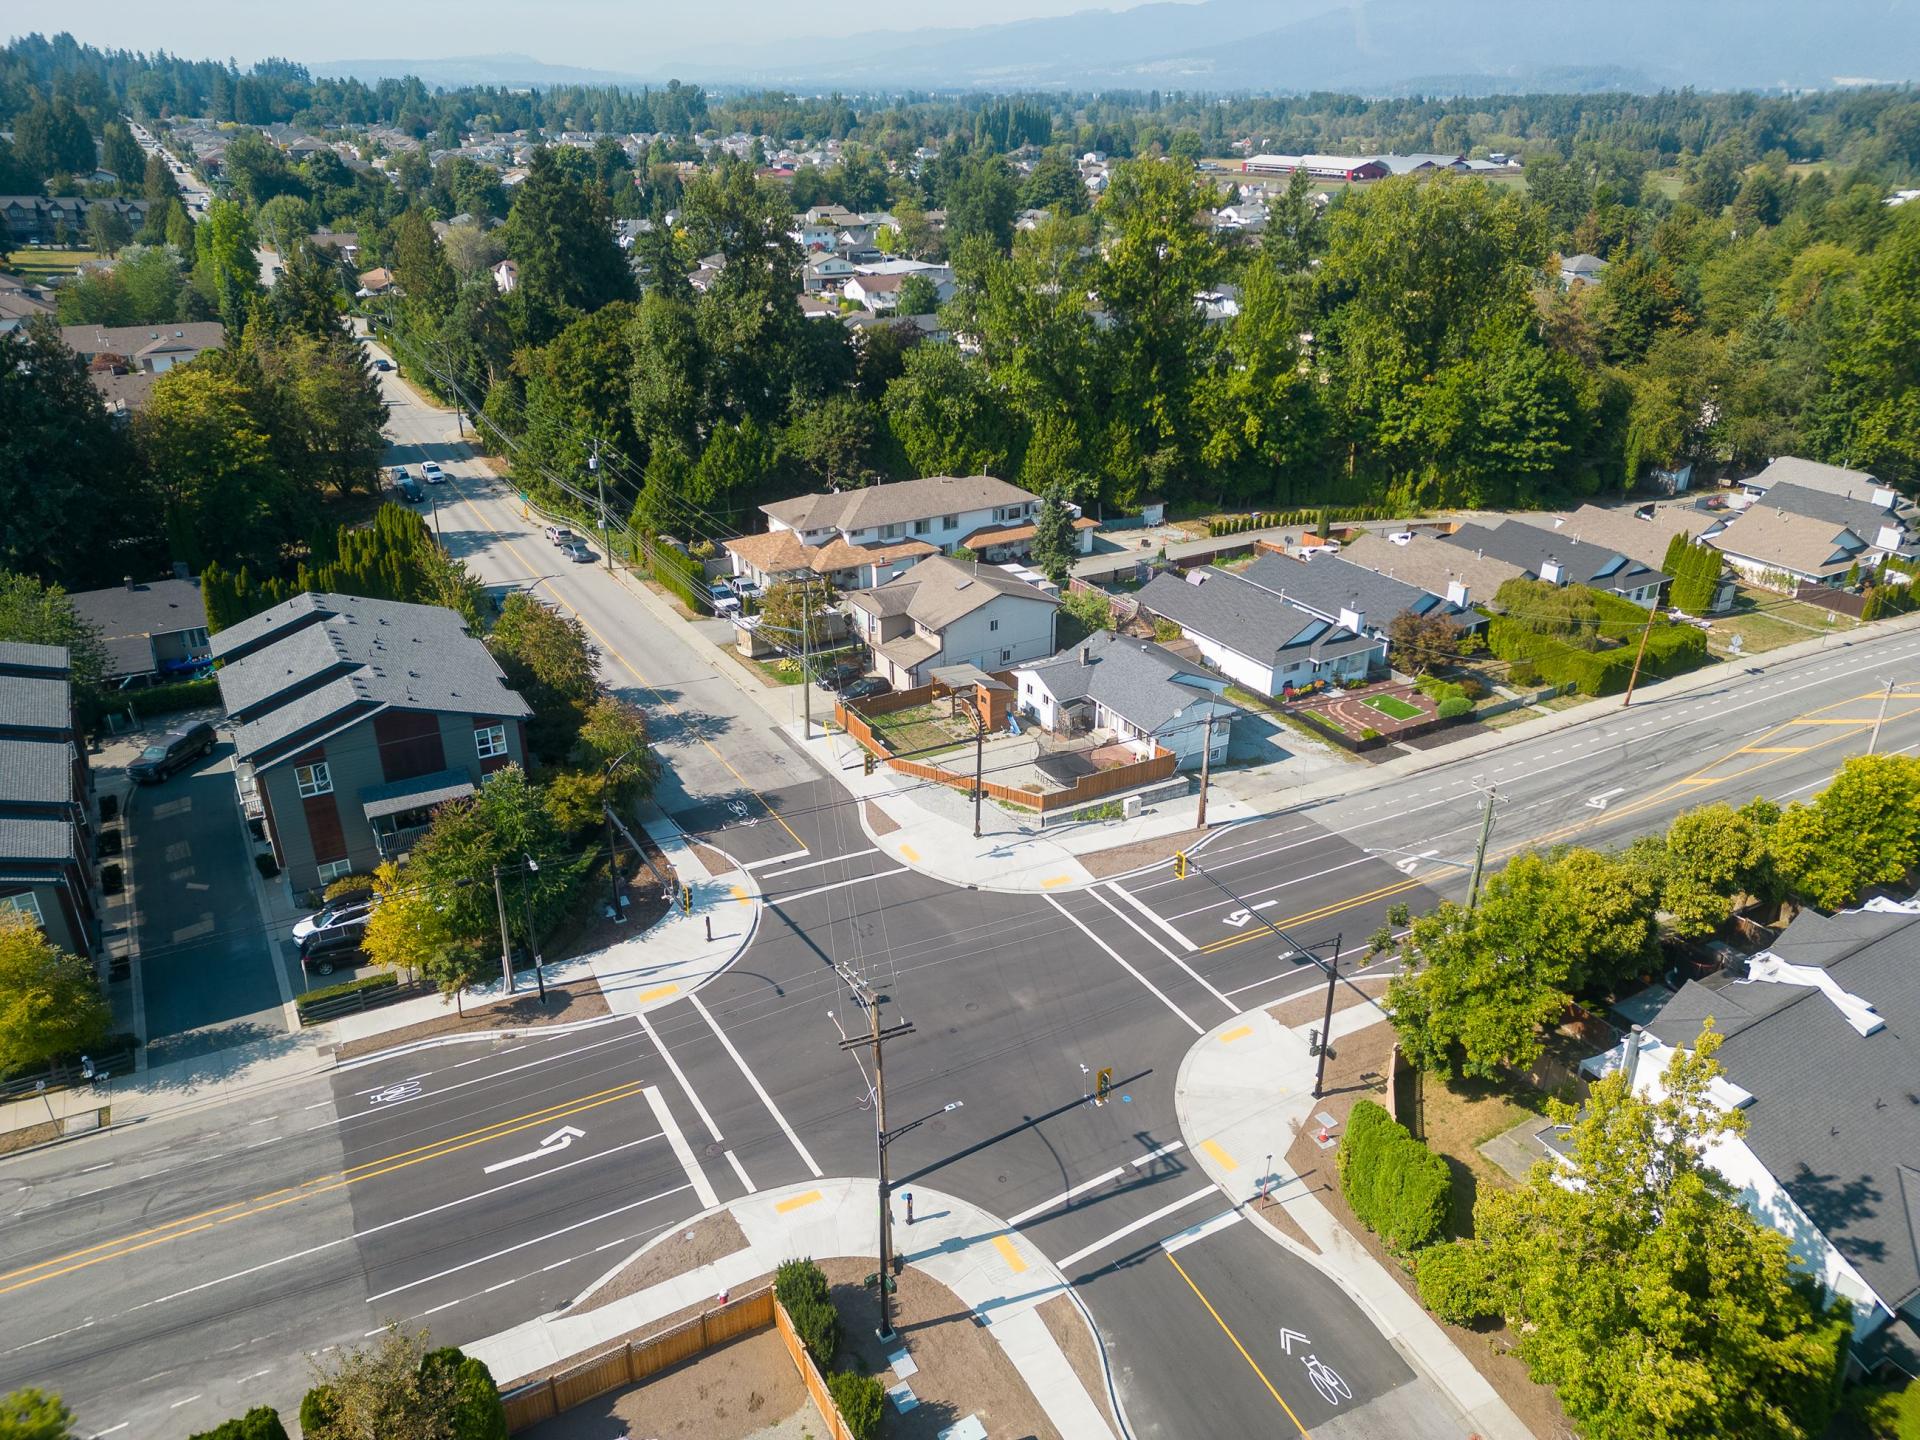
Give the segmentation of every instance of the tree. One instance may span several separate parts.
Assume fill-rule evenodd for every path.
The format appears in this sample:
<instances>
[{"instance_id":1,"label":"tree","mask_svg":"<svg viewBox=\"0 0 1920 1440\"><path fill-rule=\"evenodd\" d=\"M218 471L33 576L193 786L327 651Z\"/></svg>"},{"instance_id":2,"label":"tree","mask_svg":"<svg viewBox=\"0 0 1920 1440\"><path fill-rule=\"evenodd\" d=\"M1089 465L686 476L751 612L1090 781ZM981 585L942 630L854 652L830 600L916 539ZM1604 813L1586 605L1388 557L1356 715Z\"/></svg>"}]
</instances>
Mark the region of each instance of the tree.
<instances>
[{"instance_id":1,"label":"tree","mask_svg":"<svg viewBox=\"0 0 1920 1440\"><path fill-rule=\"evenodd\" d=\"M213 1429L194 1436L191 1440L288 1440L287 1433L276 1410L267 1406L257 1406L247 1411L243 1416L228 1420Z\"/></svg>"},{"instance_id":2,"label":"tree","mask_svg":"<svg viewBox=\"0 0 1920 1440\"><path fill-rule=\"evenodd\" d=\"M238 201L216 199L208 203L205 220L193 228L195 286L228 328L229 341L236 340L243 331L250 302L259 289L257 238L247 212ZM168 242L174 241L173 227L169 221Z\"/></svg>"},{"instance_id":3,"label":"tree","mask_svg":"<svg viewBox=\"0 0 1920 1440\"><path fill-rule=\"evenodd\" d=\"M0 910L0 1075L39 1070L58 1058L70 1058L101 1043L110 1033L112 1014L90 963L58 950L48 942L31 915L17 909Z\"/></svg>"},{"instance_id":4,"label":"tree","mask_svg":"<svg viewBox=\"0 0 1920 1440\"><path fill-rule=\"evenodd\" d=\"M124 188L131 188L144 178L147 158L124 123L109 120L101 127L100 162L102 168L113 172Z\"/></svg>"},{"instance_id":5,"label":"tree","mask_svg":"<svg viewBox=\"0 0 1920 1440\"><path fill-rule=\"evenodd\" d=\"M67 592L57 583L43 582L28 574L0 570L0 641L64 647L67 651L71 681L76 698L84 707L96 704L103 698L109 661L99 628L78 615Z\"/></svg>"},{"instance_id":6,"label":"tree","mask_svg":"<svg viewBox=\"0 0 1920 1440\"><path fill-rule=\"evenodd\" d=\"M57 174L89 176L96 167L96 149L90 130L71 100L62 94L49 102L39 100L18 116L13 123L13 150L19 161L41 181Z\"/></svg>"},{"instance_id":7,"label":"tree","mask_svg":"<svg viewBox=\"0 0 1920 1440\"><path fill-rule=\"evenodd\" d=\"M426 1334L409 1335L390 1325L371 1345L340 1349L324 1367L316 1366L316 1383L301 1406L301 1421L305 1440L456 1440L503 1440L507 1433L504 1414L491 1376L485 1364L453 1348L425 1351Z\"/></svg>"},{"instance_id":8,"label":"tree","mask_svg":"<svg viewBox=\"0 0 1920 1440\"><path fill-rule=\"evenodd\" d=\"M255 415L260 393L237 376L200 362L168 371L155 383L146 407L136 417L135 432L163 512L167 536L174 556L196 572L212 560L241 561L270 572L278 568L281 527L276 514L291 491L289 477L275 459L269 436Z\"/></svg>"},{"instance_id":9,"label":"tree","mask_svg":"<svg viewBox=\"0 0 1920 1440\"><path fill-rule=\"evenodd\" d=\"M88 207L87 225L90 244L96 251L109 256L116 256L132 239L132 232L128 220L115 204L109 201L97 201Z\"/></svg>"},{"instance_id":10,"label":"tree","mask_svg":"<svg viewBox=\"0 0 1920 1440\"><path fill-rule=\"evenodd\" d=\"M315 230L315 220L312 208L305 199L293 194L283 194L274 197L261 206L255 217L256 227L263 241L284 259L288 256Z\"/></svg>"},{"instance_id":11,"label":"tree","mask_svg":"<svg viewBox=\"0 0 1920 1440\"><path fill-rule=\"evenodd\" d=\"M969 363L954 345L922 344L907 351L900 376L887 386L883 402L889 428L918 475L1006 474L1021 452L1022 437L1002 391L990 380L983 367Z\"/></svg>"},{"instance_id":12,"label":"tree","mask_svg":"<svg viewBox=\"0 0 1920 1440\"><path fill-rule=\"evenodd\" d=\"M911 272L902 280L897 297L896 314L903 316L932 315L939 307L938 288L932 279L922 272Z\"/></svg>"},{"instance_id":13,"label":"tree","mask_svg":"<svg viewBox=\"0 0 1920 1440\"><path fill-rule=\"evenodd\" d=\"M1789 805L1774 827L1769 846L1786 887L1822 909L1835 910L1856 901L1872 885L1898 885L1920 861L1920 758L1901 755L1861 755L1846 760L1827 787L1810 802Z\"/></svg>"},{"instance_id":14,"label":"tree","mask_svg":"<svg viewBox=\"0 0 1920 1440\"><path fill-rule=\"evenodd\" d=\"M17 243L10 226L3 215L0 215L0 266L5 264L13 250L17 248Z\"/></svg>"},{"instance_id":15,"label":"tree","mask_svg":"<svg viewBox=\"0 0 1920 1440\"><path fill-rule=\"evenodd\" d=\"M1395 666L1404 673L1418 675L1455 660L1463 653L1465 642L1463 634L1448 615L1438 610L1421 613L1408 609L1394 616L1388 623L1389 650Z\"/></svg>"},{"instance_id":16,"label":"tree","mask_svg":"<svg viewBox=\"0 0 1920 1440\"><path fill-rule=\"evenodd\" d=\"M526 484L537 491L548 483L540 477L550 472L591 487L587 461L597 446L623 454L634 452L638 443L629 421L631 342L635 306L611 303L572 322L549 343L518 358L517 367L525 376L524 427L516 463L529 478Z\"/></svg>"},{"instance_id":17,"label":"tree","mask_svg":"<svg viewBox=\"0 0 1920 1440\"><path fill-rule=\"evenodd\" d=\"M1078 627L1081 636L1115 628L1115 623L1110 604L1104 594L1095 589L1080 590L1069 590L1064 596L1060 609L1061 615ZM1063 626L1062 643L1063 647L1070 643Z\"/></svg>"},{"instance_id":18,"label":"tree","mask_svg":"<svg viewBox=\"0 0 1920 1440\"><path fill-rule=\"evenodd\" d=\"M1018 195L1013 177L1005 160L997 154L977 152L966 157L946 187L945 206L948 214L947 233L949 246L957 246L969 238L982 238L1004 253L1012 242L1013 223L1018 211Z\"/></svg>"},{"instance_id":19,"label":"tree","mask_svg":"<svg viewBox=\"0 0 1920 1440\"><path fill-rule=\"evenodd\" d=\"M769 586L760 606L761 625L777 637L776 644L791 654L799 655L804 631L807 648L816 653L829 642L830 623L828 615L838 598L829 578L820 577L804 580L784 580Z\"/></svg>"},{"instance_id":20,"label":"tree","mask_svg":"<svg viewBox=\"0 0 1920 1440\"><path fill-rule=\"evenodd\" d=\"M593 701L583 713L573 758L575 764L598 774L611 773L613 784L608 798L623 808L650 791L659 773L658 760L650 749L646 717L639 707L604 694Z\"/></svg>"},{"instance_id":21,"label":"tree","mask_svg":"<svg viewBox=\"0 0 1920 1440\"><path fill-rule=\"evenodd\" d=\"M425 213L409 207L396 221L393 234L393 272L396 285L404 295L403 310L409 323L432 333L453 308L457 280Z\"/></svg>"},{"instance_id":22,"label":"tree","mask_svg":"<svg viewBox=\"0 0 1920 1440\"><path fill-rule=\"evenodd\" d=\"M164 156L157 151L146 155L142 170L142 194L148 204L150 218L156 212L163 210L169 201L178 201L181 193L172 171Z\"/></svg>"},{"instance_id":23,"label":"tree","mask_svg":"<svg viewBox=\"0 0 1920 1440\"><path fill-rule=\"evenodd\" d=\"M543 763L560 763L568 757L578 738L587 710L599 693L594 657L582 622L519 591L509 596L486 643L506 674L507 683L524 697L534 712L528 726L528 743L535 757Z\"/></svg>"},{"instance_id":24,"label":"tree","mask_svg":"<svg viewBox=\"0 0 1920 1440\"><path fill-rule=\"evenodd\" d=\"M840 394L798 412L781 435L781 449L805 466L826 486L863 485L874 475L870 460L878 426L875 408L850 395Z\"/></svg>"},{"instance_id":25,"label":"tree","mask_svg":"<svg viewBox=\"0 0 1920 1440\"><path fill-rule=\"evenodd\" d=\"M1775 889L1770 843L1777 812L1763 802L1738 809L1721 803L1679 813L1662 840L1653 841L1661 886L1661 907L1671 931L1681 937L1711 934L1731 916L1735 896L1769 898Z\"/></svg>"},{"instance_id":26,"label":"tree","mask_svg":"<svg viewBox=\"0 0 1920 1440\"><path fill-rule=\"evenodd\" d=\"M16 1390L0 1398L0 1440L72 1440L74 1417L59 1397L36 1389Z\"/></svg>"},{"instance_id":27,"label":"tree","mask_svg":"<svg viewBox=\"0 0 1920 1440\"><path fill-rule=\"evenodd\" d=\"M1056 587L1064 589L1070 576L1076 549L1072 515L1064 497L1056 487L1043 497L1035 522L1035 530L1030 552L1032 561Z\"/></svg>"},{"instance_id":28,"label":"tree","mask_svg":"<svg viewBox=\"0 0 1920 1440\"><path fill-rule=\"evenodd\" d=\"M527 179L515 189L511 212L501 237L518 268L518 280L509 300L518 319L516 330L523 344L543 344L577 316L590 313L608 302L635 298L633 280L624 257L613 239L611 218L603 193L568 174L551 147L535 150Z\"/></svg>"},{"instance_id":29,"label":"tree","mask_svg":"<svg viewBox=\"0 0 1920 1440\"><path fill-rule=\"evenodd\" d=\"M1820 1433L1831 1413L1851 1325L1844 1302L1829 1310L1781 1232L1756 1221L1703 1156L1716 1137L1744 1130L1744 1115L1719 1106L1707 1087L1722 1072L1714 1057L1720 1038L1709 1023L1690 1050L1676 1049L1654 1092L1638 1094L1618 1069L1592 1085L1582 1110L1554 1102L1552 1117L1564 1127L1567 1171L1541 1161L1522 1188L1484 1190L1476 1205L1475 1230L1498 1305L1518 1336L1516 1351L1536 1381L1553 1385L1572 1419L1591 1440L1691 1440L1730 1435L1806 1440Z\"/></svg>"}]
</instances>

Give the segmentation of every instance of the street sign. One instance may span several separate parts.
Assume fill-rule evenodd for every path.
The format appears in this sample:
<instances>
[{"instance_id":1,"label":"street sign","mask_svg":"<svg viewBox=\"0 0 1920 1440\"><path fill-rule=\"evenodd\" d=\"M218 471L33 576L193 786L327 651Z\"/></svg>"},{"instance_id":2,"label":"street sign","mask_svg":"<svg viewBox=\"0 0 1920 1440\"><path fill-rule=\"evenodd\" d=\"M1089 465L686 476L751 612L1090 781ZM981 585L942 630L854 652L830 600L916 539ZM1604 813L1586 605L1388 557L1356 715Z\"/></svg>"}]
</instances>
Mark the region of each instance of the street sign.
<instances>
[{"instance_id":1,"label":"street sign","mask_svg":"<svg viewBox=\"0 0 1920 1440\"><path fill-rule=\"evenodd\" d=\"M544 1158L569 1148L573 1140L584 1138L584 1131L571 1126L566 1126L544 1138L539 1149L484 1167L484 1173L491 1174L501 1170Z\"/></svg>"},{"instance_id":2,"label":"street sign","mask_svg":"<svg viewBox=\"0 0 1920 1440\"><path fill-rule=\"evenodd\" d=\"M1097 1072L1095 1094L1096 1104L1104 1105L1108 1098L1111 1087L1113 1071L1111 1066L1102 1068Z\"/></svg>"}]
</instances>

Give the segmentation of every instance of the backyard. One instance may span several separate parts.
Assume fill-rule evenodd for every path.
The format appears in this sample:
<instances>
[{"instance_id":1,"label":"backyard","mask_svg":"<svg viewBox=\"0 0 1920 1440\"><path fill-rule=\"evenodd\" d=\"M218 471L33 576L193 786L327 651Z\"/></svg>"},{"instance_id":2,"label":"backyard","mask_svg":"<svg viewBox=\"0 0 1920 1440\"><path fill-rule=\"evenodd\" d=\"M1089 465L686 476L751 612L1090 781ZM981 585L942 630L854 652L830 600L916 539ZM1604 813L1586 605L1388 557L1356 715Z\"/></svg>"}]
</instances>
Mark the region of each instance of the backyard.
<instances>
[{"instance_id":1,"label":"backyard","mask_svg":"<svg viewBox=\"0 0 1920 1440\"><path fill-rule=\"evenodd\" d=\"M23 280L32 283L44 283L51 278L71 275L78 266L103 257L90 250L42 248L20 248L9 253L7 267Z\"/></svg>"},{"instance_id":2,"label":"backyard","mask_svg":"<svg viewBox=\"0 0 1920 1440\"><path fill-rule=\"evenodd\" d=\"M869 721L876 736L896 755L915 753L936 754L959 747L973 738L973 722L966 714L950 715L951 701L940 701L922 704L870 717Z\"/></svg>"},{"instance_id":3,"label":"backyard","mask_svg":"<svg viewBox=\"0 0 1920 1440\"><path fill-rule=\"evenodd\" d=\"M1733 611L1712 621L1709 631L1710 650L1723 657L1732 653L1732 640L1739 637L1741 654L1753 655L1855 626L1852 617L1787 598L1782 594L1744 586L1738 588Z\"/></svg>"}]
</instances>

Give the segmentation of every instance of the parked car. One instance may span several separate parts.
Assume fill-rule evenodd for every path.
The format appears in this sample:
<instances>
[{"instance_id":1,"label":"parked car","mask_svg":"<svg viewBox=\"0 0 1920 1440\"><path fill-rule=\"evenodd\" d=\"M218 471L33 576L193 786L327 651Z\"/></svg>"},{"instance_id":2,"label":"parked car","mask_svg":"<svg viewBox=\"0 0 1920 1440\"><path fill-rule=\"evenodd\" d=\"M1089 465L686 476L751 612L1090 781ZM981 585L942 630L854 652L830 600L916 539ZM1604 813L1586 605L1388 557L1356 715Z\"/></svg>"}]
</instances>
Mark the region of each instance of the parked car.
<instances>
[{"instance_id":1,"label":"parked car","mask_svg":"<svg viewBox=\"0 0 1920 1440\"><path fill-rule=\"evenodd\" d=\"M892 693L893 687L890 681L881 677L870 676L855 680L841 691L842 698L849 701L877 697Z\"/></svg>"},{"instance_id":2,"label":"parked car","mask_svg":"<svg viewBox=\"0 0 1920 1440\"><path fill-rule=\"evenodd\" d=\"M842 661L820 671L817 681L820 688L832 692L842 691L864 674L864 666L857 661Z\"/></svg>"},{"instance_id":3,"label":"parked car","mask_svg":"<svg viewBox=\"0 0 1920 1440\"><path fill-rule=\"evenodd\" d=\"M303 947L316 936L331 935L336 938L341 934L350 933L355 944L364 935L366 922L372 908L371 901L363 900L336 902L296 922L292 931L292 938Z\"/></svg>"},{"instance_id":4,"label":"parked car","mask_svg":"<svg viewBox=\"0 0 1920 1440\"><path fill-rule=\"evenodd\" d=\"M425 498L425 493L417 482L410 476L406 476L398 482L398 490L405 500L411 503L421 503Z\"/></svg>"},{"instance_id":5,"label":"parked car","mask_svg":"<svg viewBox=\"0 0 1920 1440\"><path fill-rule=\"evenodd\" d=\"M741 609L741 601L732 584L723 578L712 582L709 592L712 607L717 615L729 615Z\"/></svg>"},{"instance_id":6,"label":"parked car","mask_svg":"<svg viewBox=\"0 0 1920 1440\"><path fill-rule=\"evenodd\" d=\"M436 462L429 460L422 463L421 468L422 474L428 484L437 484L444 483L447 477Z\"/></svg>"},{"instance_id":7,"label":"parked car","mask_svg":"<svg viewBox=\"0 0 1920 1440\"><path fill-rule=\"evenodd\" d=\"M583 540L575 539L570 543L561 547L561 552L575 563L591 563L597 558L594 552Z\"/></svg>"},{"instance_id":8,"label":"parked car","mask_svg":"<svg viewBox=\"0 0 1920 1440\"><path fill-rule=\"evenodd\" d=\"M547 525L544 532L547 539L557 547L564 547L579 539L569 527L558 525Z\"/></svg>"},{"instance_id":9,"label":"parked car","mask_svg":"<svg viewBox=\"0 0 1920 1440\"><path fill-rule=\"evenodd\" d=\"M299 943L298 948L303 968L316 975L329 976L338 968L353 968L365 963L367 959L360 946L365 934L364 916L356 927L343 927L313 933Z\"/></svg>"},{"instance_id":10,"label":"parked car","mask_svg":"<svg viewBox=\"0 0 1920 1440\"><path fill-rule=\"evenodd\" d=\"M199 758L211 753L217 743L217 734L212 724L203 721L168 732L147 748L129 765L128 774L136 783L147 784L160 783Z\"/></svg>"}]
</instances>

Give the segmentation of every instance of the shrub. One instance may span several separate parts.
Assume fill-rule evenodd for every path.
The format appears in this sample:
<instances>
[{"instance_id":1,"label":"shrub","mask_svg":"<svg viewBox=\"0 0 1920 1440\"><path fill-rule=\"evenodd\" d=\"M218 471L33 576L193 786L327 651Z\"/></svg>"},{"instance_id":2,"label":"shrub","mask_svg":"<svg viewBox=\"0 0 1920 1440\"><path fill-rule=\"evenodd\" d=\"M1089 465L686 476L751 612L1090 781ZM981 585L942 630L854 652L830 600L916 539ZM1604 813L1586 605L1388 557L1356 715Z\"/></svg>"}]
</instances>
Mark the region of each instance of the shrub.
<instances>
[{"instance_id":1,"label":"shrub","mask_svg":"<svg viewBox=\"0 0 1920 1440\"><path fill-rule=\"evenodd\" d=\"M390 971L384 971L337 984L308 991L299 996L296 1002L297 1008L303 1012L310 1006L359 991L371 991L393 987L399 983L397 975Z\"/></svg>"},{"instance_id":2,"label":"shrub","mask_svg":"<svg viewBox=\"0 0 1920 1440\"><path fill-rule=\"evenodd\" d=\"M114 702L124 700L126 707L143 719L190 709L219 706L221 702L217 681L212 676L203 679L184 681L153 686L143 689L118 692Z\"/></svg>"},{"instance_id":3,"label":"shrub","mask_svg":"<svg viewBox=\"0 0 1920 1440\"><path fill-rule=\"evenodd\" d=\"M1498 1313L1484 1249L1470 1241L1431 1246L1415 1261L1415 1272L1422 1304L1442 1321L1465 1326Z\"/></svg>"},{"instance_id":4,"label":"shrub","mask_svg":"<svg viewBox=\"0 0 1920 1440\"><path fill-rule=\"evenodd\" d=\"M267 1406L256 1406L241 1417L227 1420L212 1430L198 1433L192 1440L288 1440L287 1433L277 1411Z\"/></svg>"},{"instance_id":5,"label":"shrub","mask_svg":"<svg viewBox=\"0 0 1920 1440\"><path fill-rule=\"evenodd\" d=\"M847 1370L833 1374L827 1379L828 1390L838 1411L855 1440L870 1440L878 1434L884 1406L884 1388L879 1378Z\"/></svg>"},{"instance_id":6,"label":"shrub","mask_svg":"<svg viewBox=\"0 0 1920 1440\"><path fill-rule=\"evenodd\" d=\"M1368 741L1379 739L1381 732L1371 727L1362 728L1359 738L1363 741Z\"/></svg>"},{"instance_id":7,"label":"shrub","mask_svg":"<svg viewBox=\"0 0 1920 1440\"><path fill-rule=\"evenodd\" d=\"M1539 684L1541 679L1538 669L1531 661L1515 661L1509 668L1508 680L1514 685L1520 687L1534 686Z\"/></svg>"},{"instance_id":8,"label":"shrub","mask_svg":"<svg viewBox=\"0 0 1920 1440\"><path fill-rule=\"evenodd\" d=\"M1344 1193L1355 1215L1399 1254L1417 1251L1438 1238L1447 1220L1450 1196L1450 1176L1445 1159L1429 1150L1374 1101L1357 1101L1349 1118L1347 1135L1339 1150L1338 1169Z\"/></svg>"},{"instance_id":9,"label":"shrub","mask_svg":"<svg viewBox=\"0 0 1920 1440\"><path fill-rule=\"evenodd\" d=\"M1459 682L1458 687L1462 694L1470 701L1476 702L1488 695L1488 687L1477 678L1469 676Z\"/></svg>"},{"instance_id":10,"label":"shrub","mask_svg":"<svg viewBox=\"0 0 1920 1440\"><path fill-rule=\"evenodd\" d=\"M1440 701L1437 707L1438 717L1443 720L1453 719L1470 714L1473 709L1473 702L1463 695L1452 695Z\"/></svg>"},{"instance_id":11,"label":"shrub","mask_svg":"<svg viewBox=\"0 0 1920 1440\"><path fill-rule=\"evenodd\" d=\"M306 1435L318 1434L335 1419L339 1409L338 1399L330 1385L320 1384L309 1389L301 1401L299 1416L300 1430Z\"/></svg>"},{"instance_id":12,"label":"shrub","mask_svg":"<svg viewBox=\"0 0 1920 1440\"><path fill-rule=\"evenodd\" d=\"M1908 1382L1901 1386L1867 1385L1850 1391L1842 1403L1842 1413L1856 1428L1851 1432L1871 1440L1920 1440L1920 1382Z\"/></svg>"},{"instance_id":13,"label":"shrub","mask_svg":"<svg viewBox=\"0 0 1920 1440\"><path fill-rule=\"evenodd\" d=\"M830 1288L823 1271L811 1258L796 1258L782 1262L774 1273L774 1288L776 1299L791 1312L802 1301L811 1299L825 1301L829 1298Z\"/></svg>"},{"instance_id":14,"label":"shrub","mask_svg":"<svg viewBox=\"0 0 1920 1440\"><path fill-rule=\"evenodd\" d=\"M806 1296L787 1309L796 1332L807 1351L822 1371L827 1369L839 1347L841 1335L841 1322L837 1311L828 1299Z\"/></svg>"}]
</instances>

